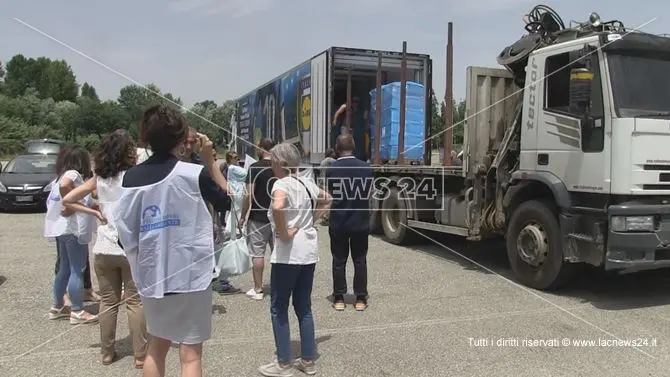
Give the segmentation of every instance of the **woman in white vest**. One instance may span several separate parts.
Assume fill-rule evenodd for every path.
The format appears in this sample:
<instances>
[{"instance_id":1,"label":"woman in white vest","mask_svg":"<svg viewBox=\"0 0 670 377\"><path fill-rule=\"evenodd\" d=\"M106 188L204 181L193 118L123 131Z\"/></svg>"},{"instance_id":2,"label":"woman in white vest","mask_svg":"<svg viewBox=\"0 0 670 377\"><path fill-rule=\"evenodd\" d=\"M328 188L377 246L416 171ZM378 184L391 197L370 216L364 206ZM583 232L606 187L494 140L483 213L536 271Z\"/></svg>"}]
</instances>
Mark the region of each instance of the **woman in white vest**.
<instances>
[{"instance_id":1,"label":"woman in white vest","mask_svg":"<svg viewBox=\"0 0 670 377\"><path fill-rule=\"evenodd\" d=\"M314 362L316 350L314 323L311 308L311 297L315 268L318 258L318 245L317 232L314 226L315 220L326 212L332 199L329 194L317 186L313 179L299 175L299 166L301 162L301 153L292 143L281 143L270 150L272 170L277 179L272 188L272 203L268 213L275 239L271 259L271 316L277 356L275 362L260 367L259 372L264 376L291 376L292 367L311 375L316 373ZM299 321L301 349L301 357L291 365L292 355L288 311L291 295L294 309Z\"/></svg>"},{"instance_id":2,"label":"woman in white vest","mask_svg":"<svg viewBox=\"0 0 670 377\"><path fill-rule=\"evenodd\" d=\"M58 177L54 183L47 201L47 209L44 226L44 236L48 239L55 239L58 244L59 268L54 280L52 306L49 312L49 319L69 318L71 324L76 324L97 322L97 316L91 314L84 310L84 273L88 256L88 245L91 241L96 218L88 214L78 214L65 217L62 212L63 208L61 198L75 188L83 184L85 179L92 175L89 153L81 147L73 147L64 150L58 160L56 169ZM64 300L66 290L70 298L70 312L68 313ZM92 205L92 200L89 195L82 202L88 206Z\"/></svg>"},{"instance_id":3,"label":"woman in white vest","mask_svg":"<svg viewBox=\"0 0 670 377\"><path fill-rule=\"evenodd\" d=\"M125 130L120 129L104 135L94 156L95 176L63 197L64 207L83 213L87 213L107 219L98 226L96 241L92 249L94 256L94 267L98 280L102 298L99 315L102 363L107 366L116 360L115 343L118 310L124 295L126 306L136 368L141 370L146 352L147 339L145 321L140 299L130 271L130 266L123 251L118 244L118 234L112 216L121 193L121 182L126 170L136 164L135 143ZM101 212L82 205L78 202L96 190ZM125 292L121 289L125 286Z\"/></svg>"},{"instance_id":4,"label":"woman in white vest","mask_svg":"<svg viewBox=\"0 0 670 377\"><path fill-rule=\"evenodd\" d=\"M143 372L145 376L164 376L166 356L173 342L179 344L182 376L202 376L202 344L211 337L212 282L215 277L213 222L206 203L211 203L218 212L225 206L226 196L221 192L228 185L213 159L212 144L206 136L199 135L202 148L202 158L206 166L180 161L190 157L184 144L189 128L181 113L165 106L153 106L146 111L140 125L140 135L154 153L145 162L129 169L123 177L121 197L114 213L120 243L129 261L133 277L141 297L150 338Z\"/></svg>"}]
</instances>

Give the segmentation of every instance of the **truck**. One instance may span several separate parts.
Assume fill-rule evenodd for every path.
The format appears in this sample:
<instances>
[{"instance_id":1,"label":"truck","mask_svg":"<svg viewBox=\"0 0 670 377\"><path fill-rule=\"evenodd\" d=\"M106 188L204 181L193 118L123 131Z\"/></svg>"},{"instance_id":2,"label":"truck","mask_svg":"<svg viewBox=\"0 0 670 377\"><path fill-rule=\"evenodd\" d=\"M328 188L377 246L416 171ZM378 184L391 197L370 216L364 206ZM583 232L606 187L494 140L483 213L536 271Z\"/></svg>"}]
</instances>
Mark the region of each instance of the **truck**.
<instances>
[{"instance_id":1,"label":"truck","mask_svg":"<svg viewBox=\"0 0 670 377\"><path fill-rule=\"evenodd\" d=\"M394 51L362 49L343 47L331 47L237 99L235 113L232 120L232 138L231 146L242 157L246 155L256 156L255 147L262 138L270 138L278 142L292 142L301 150L306 164L317 164L322 161L328 148L332 146L332 118L336 110L354 96L367 99L370 88L375 88L377 72L381 74L383 83L400 80L401 72L406 73L411 80L423 84L426 92L426 107L430 106L430 94L432 90L432 61L429 55ZM431 116L426 113L425 129L430 132ZM382 64L378 64L380 56Z\"/></svg>"},{"instance_id":2,"label":"truck","mask_svg":"<svg viewBox=\"0 0 670 377\"><path fill-rule=\"evenodd\" d=\"M631 272L670 267L670 151L663 146L670 140L670 88L662 78L670 68L670 38L627 29L621 21L602 21L597 13L592 13L587 21L566 27L558 14L548 6L538 5L526 16L525 35L500 53L496 59L504 68L467 67L466 117L462 166L451 166L449 137L445 137L443 166L436 166L428 156L422 166L382 163L375 154L373 163L376 185L371 200L370 228L394 244L405 244L428 231L461 236L472 242L498 237L505 239L506 253L515 278L525 286L540 290L558 289L568 283L585 263L610 271ZM447 77L451 76L452 46L448 42ZM406 184L410 182L432 182L427 194L415 184ZM450 116L445 116L446 129L451 128ZM451 89L448 85L447 98L449 104Z\"/></svg>"}]
</instances>

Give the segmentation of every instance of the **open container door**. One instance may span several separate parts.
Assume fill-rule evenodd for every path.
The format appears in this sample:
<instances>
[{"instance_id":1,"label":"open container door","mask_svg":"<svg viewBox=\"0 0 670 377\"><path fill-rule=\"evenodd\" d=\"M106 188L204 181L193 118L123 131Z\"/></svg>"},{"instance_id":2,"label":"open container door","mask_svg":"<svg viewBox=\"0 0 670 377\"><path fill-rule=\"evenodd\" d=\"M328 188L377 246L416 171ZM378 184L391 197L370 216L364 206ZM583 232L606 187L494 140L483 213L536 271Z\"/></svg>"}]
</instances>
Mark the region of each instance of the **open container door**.
<instances>
[{"instance_id":1,"label":"open container door","mask_svg":"<svg viewBox=\"0 0 670 377\"><path fill-rule=\"evenodd\" d=\"M328 113L330 87L329 82L328 55L328 51L325 51L311 60L311 69L309 99L310 103L308 116L305 112L305 100L303 97L303 127L309 125L310 129L304 129L302 133L306 134L304 140L310 143L304 147L309 151L309 162L313 164L318 164L324 159L326 150L329 130ZM309 120L305 119L309 116Z\"/></svg>"}]
</instances>

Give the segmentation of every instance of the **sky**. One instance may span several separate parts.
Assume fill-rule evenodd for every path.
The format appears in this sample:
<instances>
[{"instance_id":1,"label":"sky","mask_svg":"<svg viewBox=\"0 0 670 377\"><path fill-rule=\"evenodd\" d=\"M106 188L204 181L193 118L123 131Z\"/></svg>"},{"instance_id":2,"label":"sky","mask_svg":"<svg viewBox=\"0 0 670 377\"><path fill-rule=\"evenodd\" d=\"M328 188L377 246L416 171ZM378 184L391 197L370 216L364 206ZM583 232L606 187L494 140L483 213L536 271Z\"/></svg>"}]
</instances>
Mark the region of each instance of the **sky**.
<instances>
[{"instance_id":1,"label":"sky","mask_svg":"<svg viewBox=\"0 0 670 377\"><path fill-rule=\"evenodd\" d=\"M95 87L101 99L117 99L120 87L134 83L155 83L164 91L181 97L186 106L204 100L224 101L237 98L331 46L342 46L370 49L401 50L403 40L407 41L409 52L430 54L433 60L433 86L438 97L444 99L446 84L446 38L448 21L454 22L454 98L465 98L467 66L499 67L495 57L506 47L524 34L522 18L538 0L311 0L121 0L109 1L71 0L63 1L37 0L1 0L3 12L0 16L0 61L6 61L19 52L28 57L46 56L52 59L64 59L70 63L79 83L87 82ZM659 17L642 30L654 33L670 33L670 3L654 0L645 0L646 6L641 7L622 0L558 0L545 2L560 14L566 24L571 20L586 20L592 11L598 12L603 20L618 19L631 29ZM95 63L81 55L88 56L100 63Z\"/></svg>"}]
</instances>

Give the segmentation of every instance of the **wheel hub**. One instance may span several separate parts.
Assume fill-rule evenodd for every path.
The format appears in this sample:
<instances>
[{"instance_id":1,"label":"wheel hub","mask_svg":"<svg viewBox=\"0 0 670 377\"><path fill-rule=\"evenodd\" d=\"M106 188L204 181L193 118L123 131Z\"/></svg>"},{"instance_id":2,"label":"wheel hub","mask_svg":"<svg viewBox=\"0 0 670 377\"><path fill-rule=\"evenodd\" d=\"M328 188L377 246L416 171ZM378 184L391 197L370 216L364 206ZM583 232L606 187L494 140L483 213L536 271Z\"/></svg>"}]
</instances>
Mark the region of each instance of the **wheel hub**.
<instances>
[{"instance_id":1,"label":"wheel hub","mask_svg":"<svg viewBox=\"0 0 670 377\"><path fill-rule=\"evenodd\" d=\"M542 227L537 224L528 224L520 232L517 238L517 248L520 258L526 263L532 266L537 267L543 264L546 260L548 252L547 236Z\"/></svg>"}]
</instances>

